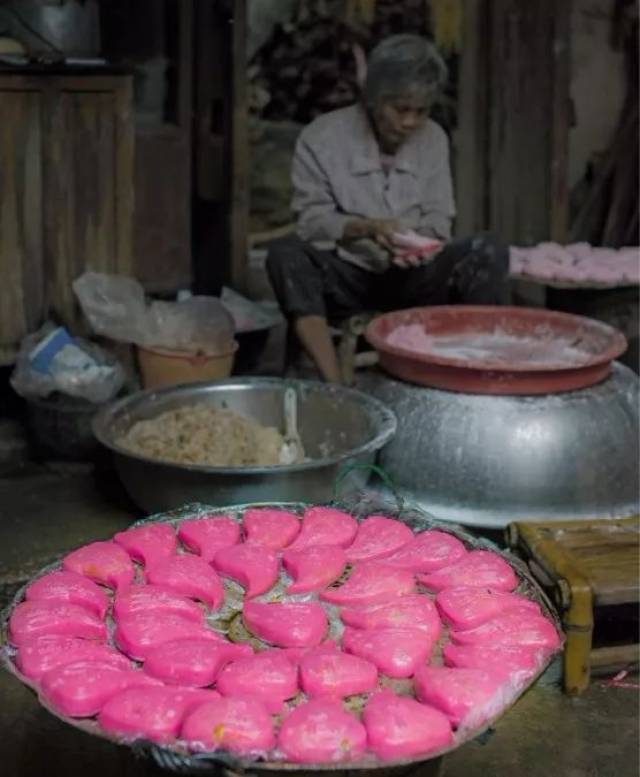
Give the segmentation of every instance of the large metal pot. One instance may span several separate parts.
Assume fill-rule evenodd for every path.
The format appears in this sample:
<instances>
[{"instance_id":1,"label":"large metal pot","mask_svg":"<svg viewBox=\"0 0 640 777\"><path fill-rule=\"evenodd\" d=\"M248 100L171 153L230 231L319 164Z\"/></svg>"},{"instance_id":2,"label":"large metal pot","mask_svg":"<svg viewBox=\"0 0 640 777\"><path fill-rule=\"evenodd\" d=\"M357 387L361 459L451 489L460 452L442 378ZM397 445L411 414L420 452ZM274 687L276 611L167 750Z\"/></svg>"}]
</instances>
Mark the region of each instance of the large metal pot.
<instances>
[{"instance_id":1,"label":"large metal pot","mask_svg":"<svg viewBox=\"0 0 640 777\"><path fill-rule=\"evenodd\" d=\"M201 501L218 506L251 501L297 501L320 502L330 499L337 476L351 466L372 464L378 451L392 438L396 428L396 417L381 402L355 390L309 381L285 381L274 378L239 379L184 385L161 390L136 393L105 408L94 419L94 433L99 441L113 452L120 477L132 498L144 510L151 512L168 510L188 502ZM298 425L308 462L290 466L246 467L216 467L183 465L158 461L131 453L118 444L117 440L133 423L179 407L196 403L226 408L252 418L265 425L283 429L283 395L287 386L294 386L298 394ZM344 489L362 489L368 478L366 467L349 471L344 480Z\"/></svg>"},{"instance_id":2,"label":"large metal pot","mask_svg":"<svg viewBox=\"0 0 640 777\"><path fill-rule=\"evenodd\" d=\"M573 392L541 396L494 396L449 392L402 383L377 371L363 376L360 385L394 409L400 423L393 442L384 450L379 461L402 491L438 518L468 525L499 528L513 521L629 516L638 513L639 488L638 417L638 378L629 368L614 362L612 376L599 385Z\"/></svg>"}]
</instances>

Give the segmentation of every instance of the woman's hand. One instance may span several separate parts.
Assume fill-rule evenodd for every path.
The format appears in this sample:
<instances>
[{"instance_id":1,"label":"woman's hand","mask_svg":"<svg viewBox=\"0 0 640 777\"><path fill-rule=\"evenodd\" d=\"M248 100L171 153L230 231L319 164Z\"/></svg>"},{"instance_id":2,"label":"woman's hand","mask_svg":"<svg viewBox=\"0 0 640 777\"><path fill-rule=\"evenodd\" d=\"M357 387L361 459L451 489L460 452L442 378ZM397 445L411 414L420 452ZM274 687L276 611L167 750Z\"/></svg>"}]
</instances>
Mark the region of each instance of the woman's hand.
<instances>
[{"instance_id":1,"label":"woman's hand","mask_svg":"<svg viewBox=\"0 0 640 777\"><path fill-rule=\"evenodd\" d=\"M348 240L366 238L372 239L390 251L394 252L393 234L398 232L400 227L397 221L390 219L355 219L346 223L343 232L343 239Z\"/></svg>"}]
</instances>

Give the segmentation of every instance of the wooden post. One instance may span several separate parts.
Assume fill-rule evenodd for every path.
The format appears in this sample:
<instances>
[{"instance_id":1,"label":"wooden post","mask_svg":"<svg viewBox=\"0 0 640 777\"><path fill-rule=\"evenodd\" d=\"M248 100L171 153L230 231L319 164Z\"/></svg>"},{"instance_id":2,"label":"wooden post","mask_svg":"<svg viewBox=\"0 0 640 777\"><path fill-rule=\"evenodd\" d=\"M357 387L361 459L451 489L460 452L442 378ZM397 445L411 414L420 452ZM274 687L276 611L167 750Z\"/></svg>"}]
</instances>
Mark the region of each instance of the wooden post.
<instances>
[{"instance_id":1,"label":"wooden post","mask_svg":"<svg viewBox=\"0 0 640 777\"><path fill-rule=\"evenodd\" d=\"M247 8L245 0L235 0L232 22L232 89L231 152L232 156L230 226L231 242L231 256L230 279L233 287L241 291L246 290L248 269L249 194L249 167L247 82L246 69Z\"/></svg>"},{"instance_id":2,"label":"wooden post","mask_svg":"<svg viewBox=\"0 0 640 777\"><path fill-rule=\"evenodd\" d=\"M488 100L489 91L487 31L488 25L488 0L466 0L463 10L463 42L461 51L458 90L458 122L453 141L453 148L455 163L455 182L457 209L456 236L464 237L487 228L487 218Z\"/></svg>"}]
</instances>

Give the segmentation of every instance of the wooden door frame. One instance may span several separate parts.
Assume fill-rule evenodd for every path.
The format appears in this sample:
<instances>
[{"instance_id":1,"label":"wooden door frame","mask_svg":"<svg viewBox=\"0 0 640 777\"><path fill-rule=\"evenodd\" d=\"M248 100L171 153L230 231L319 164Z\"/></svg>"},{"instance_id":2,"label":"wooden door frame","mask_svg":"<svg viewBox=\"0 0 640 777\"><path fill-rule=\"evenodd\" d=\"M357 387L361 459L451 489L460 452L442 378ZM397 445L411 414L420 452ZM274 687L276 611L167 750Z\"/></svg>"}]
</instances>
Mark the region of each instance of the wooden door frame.
<instances>
[{"instance_id":1,"label":"wooden door frame","mask_svg":"<svg viewBox=\"0 0 640 777\"><path fill-rule=\"evenodd\" d=\"M502 214L496 212L495 188L504 183L495 180L493 166L496 150L496 131L495 118L502 95L501 74L495 71L494 48L504 14L509 12L510 0L464 0L464 38L460 64L458 129L456 133L456 189L458 209L456 232L462 236L482 230L495 231L498 224L504 225ZM568 174L568 154L570 111L570 26L571 0L538 0L539 13L549 17L549 58L551 88L546 96L549 104L550 140L545 161L548 183L543 194L547 227L544 234L533 236L538 240L553 240L563 243L568 239L569 205ZM516 224L506 224L505 240L518 240ZM515 122L516 117L511 115L508 120Z\"/></svg>"}]
</instances>

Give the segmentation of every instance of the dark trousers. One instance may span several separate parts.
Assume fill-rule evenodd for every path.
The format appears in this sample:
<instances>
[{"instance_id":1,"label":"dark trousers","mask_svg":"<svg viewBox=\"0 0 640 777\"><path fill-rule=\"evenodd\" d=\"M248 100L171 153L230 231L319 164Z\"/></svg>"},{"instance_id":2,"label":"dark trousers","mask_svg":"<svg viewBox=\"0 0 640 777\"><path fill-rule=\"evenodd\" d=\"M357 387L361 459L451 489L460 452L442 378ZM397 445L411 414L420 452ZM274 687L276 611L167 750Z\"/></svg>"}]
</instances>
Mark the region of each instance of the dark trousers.
<instances>
[{"instance_id":1,"label":"dark trousers","mask_svg":"<svg viewBox=\"0 0 640 777\"><path fill-rule=\"evenodd\" d=\"M267 258L267 269L276 297L285 316L291 320L306 315L322 315L333 323L365 311L386 311L405 308L446 304L505 304L508 300L508 248L490 236L485 234L466 239L452 241L432 260L416 268L404 269L393 267L379 275L360 268L341 258L334 251L320 251L296 236L287 236L271 243Z\"/></svg>"}]
</instances>

